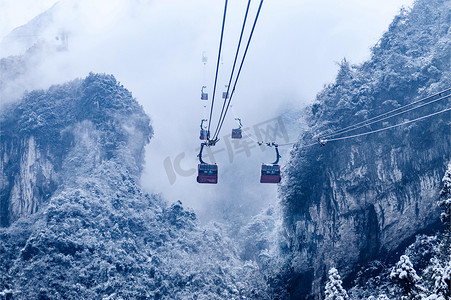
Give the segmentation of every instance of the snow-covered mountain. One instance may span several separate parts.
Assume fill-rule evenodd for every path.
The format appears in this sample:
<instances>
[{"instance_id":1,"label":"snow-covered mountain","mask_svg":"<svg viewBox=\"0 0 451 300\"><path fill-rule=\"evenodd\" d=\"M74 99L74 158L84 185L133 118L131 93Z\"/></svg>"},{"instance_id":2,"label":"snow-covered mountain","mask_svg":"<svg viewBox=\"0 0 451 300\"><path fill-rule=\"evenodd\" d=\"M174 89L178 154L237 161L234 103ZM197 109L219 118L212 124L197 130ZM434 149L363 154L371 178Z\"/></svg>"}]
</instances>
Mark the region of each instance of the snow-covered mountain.
<instances>
[{"instance_id":1,"label":"snow-covered mountain","mask_svg":"<svg viewBox=\"0 0 451 300\"><path fill-rule=\"evenodd\" d=\"M288 288L293 298L300 299L308 296L318 298L322 293L328 270L333 266L350 281L359 266L403 248L418 233L438 226L440 213L436 203L438 199L443 176L450 157L451 141L451 116L449 111L433 117L378 133L347 139L328 142L324 147L303 147L338 130L392 110L451 87L450 1L440 0L418 0L410 11L404 10L394 19L388 30L373 49L371 59L361 65L354 66L343 60L335 82L327 86L318 95L315 103L306 112L310 130L303 135L292 151L291 160L285 169L286 175L281 188L282 205L284 212L284 227L288 242L285 250L290 256L287 277L291 280ZM450 99L436 100L450 94L446 92L420 103L437 100L433 103L392 118L334 136L328 139L343 137L379 129L434 113L449 107Z\"/></svg>"},{"instance_id":2,"label":"snow-covered mountain","mask_svg":"<svg viewBox=\"0 0 451 300\"><path fill-rule=\"evenodd\" d=\"M118 299L183 299L194 297L201 299L224 299L248 297L266 298L266 284L253 263L242 264L234 245L224 237L220 228L202 228L193 211L184 209L180 201L170 206L158 195L150 195L143 193L138 183L142 168L144 147L152 135L150 120L128 90L118 83L112 75L90 74L87 78L52 87L48 90L29 92L18 104L12 105L3 111L0 123L1 183L0 276L0 295L17 299L94 299L99 298Z\"/></svg>"},{"instance_id":3,"label":"snow-covered mountain","mask_svg":"<svg viewBox=\"0 0 451 300\"><path fill-rule=\"evenodd\" d=\"M210 225L201 225L195 213L178 202L170 205L162 195L145 193L139 183L143 171L144 149L154 133L149 118L130 92L111 75L91 73L86 77L38 91L27 76L39 76L40 62L64 49L56 38L68 28L51 26L58 5L12 33L25 55L5 57L0 62L0 136L0 299L337 299L380 299L423 296L443 300L451 277L451 231L429 236L420 234L441 231L440 217L449 228L451 117L449 112L376 133L335 141L327 136L341 129L451 88L450 2L445 0L417 0L411 10L402 10L372 51L371 59L357 67L343 59L336 80L319 93L315 102L301 116L295 109L283 116L289 134L304 131L287 160L284 156L283 181L279 190L280 207L273 206L257 214L247 206L237 205L247 193L236 193L234 185L222 196L223 217ZM449 90L418 104L431 103L392 118L334 136L338 138L384 128L431 114L450 107ZM316 142L318 138L331 139L324 146L302 147ZM167 175L151 174L148 179ZM246 199L246 203L261 201L257 199Z\"/></svg>"}]
</instances>

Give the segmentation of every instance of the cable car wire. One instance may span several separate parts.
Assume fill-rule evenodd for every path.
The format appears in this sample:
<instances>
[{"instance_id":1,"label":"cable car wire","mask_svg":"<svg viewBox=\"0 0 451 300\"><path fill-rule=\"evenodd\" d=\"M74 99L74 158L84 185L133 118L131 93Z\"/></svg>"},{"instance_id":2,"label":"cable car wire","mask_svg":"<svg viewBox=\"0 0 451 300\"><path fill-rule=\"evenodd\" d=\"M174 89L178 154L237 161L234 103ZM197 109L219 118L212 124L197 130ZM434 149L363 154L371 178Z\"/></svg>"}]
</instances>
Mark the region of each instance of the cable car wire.
<instances>
[{"instance_id":1,"label":"cable car wire","mask_svg":"<svg viewBox=\"0 0 451 300\"><path fill-rule=\"evenodd\" d=\"M317 145L318 145L317 141L316 143L314 143L306 145L301 146L298 148L306 148L311 147ZM291 145L297 144L299 142L291 142L293 143L278 144L280 148L281 147Z\"/></svg>"},{"instance_id":2,"label":"cable car wire","mask_svg":"<svg viewBox=\"0 0 451 300\"><path fill-rule=\"evenodd\" d=\"M222 119L220 122L218 127L216 131L213 139L217 138L219 134L223 124L229 107L233 96L235 91L236 86L243 66L249 46L254 32L255 28L261 9L264 0L261 0L258 9L250 34L241 62L232 90L225 112Z\"/></svg>"},{"instance_id":3,"label":"cable car wire","mask_svg":"<svg viewBox=\"0 0 451 300\"><path fill-rule=\"evenodd\" d=\"M408 124L428 118L448 111L451 111L451 108L447 108L440 111L426 115L426 116L419 117L415 119L406 121L401 123L375 130L358 134L356 134L348 136L329 139L325 139L322 141L326 142L329 142L343 140L349 139L353 138L367 135L387 130L404 125ZM292 143L279 144L278 143L279 147L293 145L299 142L290 142ZM305 148L310 147L316 145L318 145L318 143L315 143L299 147L301 148Z\"/></svg>"},{"instance_id":4,"label":"cable car wire","mask_svg":"<svg viewBox=\"0 0 451 300\"><path fill-rule=\"evenodd\" d=\"M428 102L415 107L384 118L352 128L353 127L364 122L362 122L352 125L340 130L334 134L330 134L325 137L319 139L325 142L337 140L332 137L361 128L378 122L386 120L391 118L408 112L425 106L442 100L451 97L451 94L450 94ZM451 90L451 88L442 91L431 96L426 97L404 106L402 107L404 108L420 102L429 99L446 92ZM394 110L385 113L367 120L365 122L379 118L379 117L387 115L392 112L399 110L401 107ZM279 144L279 146L285 146L297 144L295 142L291 142L293 143ZM300 147L308 147L319 144L315 143L305 146ZM248 134L245 135L255 141ZM360 136L358 135L352 135L355 136ZM346 128L350 128L346 130ZM380 131L382 130L378 129ZM391 128L393 127L388 127ZM350 137L345 137L348 138Z\"/></svg>"},{"instance_id":5,"label":"cable car wire","mask_svg":"<svg viewBox=\"0 0 451 300\"><path fill-rule=\"evenodd\" d=\"M346 127L331 133L323 137L327 138L344 132L351 128L362 125L363 124L374 120L378 118L383 117L390 114L391 113L401 110L405 108L416 104L423 101L428 100L436 96L441 96L442 93L445 93L451 91L451 88L448 88L432 95L418 100L408 104L392 110L382 114L352 125Z\"/></svg>"},{"instance_id":6,"label":"cable car wire","mask_svg":"<svg viewBox=\"0 0 451 300\"><path fill-rule=\"evenodd\" d=\"M218 74L220 61L222 46L224 29L225 25L226 16L228 0L225 0L225 2L223 18L221 33L220 40L218 55L216 70L214 85L213 93L212 98L210 114L208 126L208 131L210 131L210 128L213 111L215 95Z\"/></svg>"},{"instance_id":7,"label":"cable car wire","mask_svg":"<svg viewBox=\"0 0 451 300\"><path fill-rule=\"evenodd\" d=\"M234 72L235 70L236 64L238 57L241 44L244 31L247 18L251 1L252 0L248 0L248 2L243 22L239 40L237 47L233 65L231 72L231 73L227 87L226 96L224 99L224 101L221 112L218 122L217 128L214 135L212 136L215 136L217 132L219 127L219 123L220 123L223 116L224 111L227 100L228 95L229 95L230 86L232 81Z\"/></svg>"},{"instance_id":8,"label":"cable car wire","mask_svg":"<svg viewBox=\"0 0 451 300\"><path fill-rule=\"evenodd\" d=\"M411 120L401 123L393 125L388 127L375 130L368 132L357 134L349 136L342 137L330 139L325 139L326 142L342 140L353 138L366 135L383 131L397 127L415 122L421 120L440 114L451 110L451 108L447 108L447 109L442 110L428 115Z\"/></svg>"},{"instance_id":9,"label":"cable car wire","mask_svg":"<svg viewBox=\"0 0 451 300\"><path fill-rule=\"evenodd\" d=\"M329 135L325 138L323 136L323 139L329 139L336 136L352 131L383 121L400 115L417 109L428 105L442 100L450 97L451 95L447 95L447 96L442 97L428 102L423 104L395 114L390 116L385 117L381 119L370 122L359 126L342 131L341 132Z\"/></svg>"}]
</instances>

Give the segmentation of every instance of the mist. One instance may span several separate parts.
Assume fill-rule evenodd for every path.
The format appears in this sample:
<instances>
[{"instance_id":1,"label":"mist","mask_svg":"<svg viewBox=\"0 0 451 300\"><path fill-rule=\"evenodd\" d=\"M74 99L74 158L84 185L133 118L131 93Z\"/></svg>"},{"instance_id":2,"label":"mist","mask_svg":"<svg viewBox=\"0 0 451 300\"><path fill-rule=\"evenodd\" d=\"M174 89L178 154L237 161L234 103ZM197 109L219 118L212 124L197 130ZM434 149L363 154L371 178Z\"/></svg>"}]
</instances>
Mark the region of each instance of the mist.
<instances>
[{"instance_id":1,"label":"mist","mask_svg":"<svg viewBox=\"0 0 451 300\"><path fill-rule=\"evenodd\" d=\"M235 94L230 112L219 136L222 140L211 151L220 151L213 157L219 166L219 185L200 185L196 183L196 174L200 120L205 117L206 112L200 99L200 87L206 84L211 100L224 2L220 1L197 0L193 1L136 1L85 1L62 1L53 6L50 15L41 18L38 32L30 32L30 28L20 28L10 33L1 30L0 56L19 55L39 39L52 40L57 32L68 32L68 50L41 56L30 71L16 79L3 101L15 100L26 90L41 89L95 72L113 74L134 96L142 105L151 118L155 134L146 150L146 164L141 184L148 192L161 193L171 202L179 200L196 211L202 220L226 219L232 215L248 217L277 202L277 186L259 184L260 163L274 161L274 150L260 147L252 140L257 138L255 128L259 126L284 126L286 134L277 136L279 143L295 142L302 127L302 115L297 122L290 113L301 112L302 108L311 103L324 84L334 80L339 63L344 57L353 64L361 63L369 57L370 49L378 40L402 5L409 6L414 0L356 1L313 0L297 1L281 0L264 2L263 6ZM221 65L211 127L215 129L222 103L221 94L228 79L246 5L246 1L229 1ZM9 18L2 21L3 28L13 29L19 19L24 24L31 18L51 6L52 1L47 1L41 5L27 6L34 1L22 1L14 7L7 1L0 1L3 17L9 9ZM246 132L253 138L242 140L247 145L231 146L226 142L231 129L237 126L234 117L241 117ZM259 1L252 1L249 25L253 20ZM204 70L201 60L203 51L208 56L208 62ZM285 160L288 155L289 147L280 152Z\"/></svg>"}]
</instances>

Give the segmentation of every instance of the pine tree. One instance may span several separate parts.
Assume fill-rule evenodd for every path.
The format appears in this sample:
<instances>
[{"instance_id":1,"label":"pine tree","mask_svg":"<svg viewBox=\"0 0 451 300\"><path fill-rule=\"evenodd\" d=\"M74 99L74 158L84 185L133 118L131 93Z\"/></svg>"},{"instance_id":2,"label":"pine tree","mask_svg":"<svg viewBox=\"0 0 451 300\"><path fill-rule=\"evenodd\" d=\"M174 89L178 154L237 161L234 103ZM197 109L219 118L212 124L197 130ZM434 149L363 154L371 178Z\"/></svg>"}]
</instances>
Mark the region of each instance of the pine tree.
<instances>
[{"instance_id":1,"label":"pine tree","mask_svg":"<svg viewBox=\"0 0 451 300\"><path fill-rule=\"evenodd\" d=\"M451 297L451 261L449 261L444 264L437 258L433 258L431 261L432 265L431 267L432 271L432 276L433 285L431 289L434 294L442 296L448 299Z\"/></svg>"},{"instance_id":2,"label":"pine tree","mask_svg":"<svg viewBox=\"0 0 451 300\"><path fill-rule=\"evenodd\" d=\"M408 298L404 299L421 299L421 294L425 289L421 285L422 278L418 276L408 256L406 255L402 255L399 261L396 265L392 270L390 274L390 278L398 284L399 284L403 291L403 295Z\"/></svg>"},{"instance_id":3,"label":"pine tree","mask_svg":"<svg viewBox=\"0 0 451 300\"><path fill-rule=\"evenodd\" d=\"M441 214L441 221L446 225L448 225L448 232L449 230L450 221L451 209L451 161L448 165L448 166L447 170L442 180L443 182L443 187L441 191L441 198L438 204L442 208L443 212Z\"/></svg>"},{"instance_id":4,"label":"pine tree","mask_svg":"<svg viewBox=\"0 0 451 300\"><path fill-rule=\"evenodd\" d=\"M342 286L342 281L337 269L332 267L329 271L329 279L327 283L326 282L325 295L326 295L325 300L344 300L349 299L349 297L346 291Z\"/></svg>"},{"instance_id":5,"label":"pine tree","mask_svg":"<svg viewBox=\"0 0 451 300\"><path fill-rule=\"evenodd\" d=\"M439 252L437 257L435 257L431 260L432 278L433 283L432 290L436 295L442 296L447 299L451 299L451 218L450 220L451 212L451 162L450 162L443 178L443 186L440 195L440 199L437 204L443 209L440 217L445 226L439 247Z\"/></svg>"},{"instance_id":6,"label":"pine tree","mask_svg":"<svg viewBox=\"0 0 451 300\"><path fill-rule=\"evenodd\" d=\"M448 165L447 170L443 178L443 186L440 195L440 199L438 203L442 210L441 216L441 220L445 226L442 236L439 253L440 257L439 258L442 262L446 262L451 260L451 161Z\"/></svg>"}]
</instances>

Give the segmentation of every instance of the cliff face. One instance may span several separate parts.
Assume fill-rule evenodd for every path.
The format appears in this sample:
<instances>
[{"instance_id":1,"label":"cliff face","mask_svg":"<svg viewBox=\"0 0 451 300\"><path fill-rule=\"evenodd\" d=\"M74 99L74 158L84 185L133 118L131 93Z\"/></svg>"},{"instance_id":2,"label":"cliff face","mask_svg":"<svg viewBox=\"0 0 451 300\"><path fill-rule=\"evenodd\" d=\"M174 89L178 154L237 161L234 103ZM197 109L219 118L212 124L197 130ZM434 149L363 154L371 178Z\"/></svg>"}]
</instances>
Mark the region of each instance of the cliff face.
<instances>
[{"instance_id":1,"label":"cliff face","mask_svg":"<svg viewBox=\"0 0 451 300\"><path fill-rule=\"evenodd\" d=\"M0 225L7 226L19 217L28 215L36 212L41 203L47 199L54 192L57 185L57 174L49 156L44 149L37 149L35 138L33 136L22 140L16 139L10 140L8 144L4 144L1 150L2 158L0 165L2 171L1 196L1 206ZM12 170L18 172L13 174Z\"/></svg>"},{"instance_id":2,"label":"cliff face","mask_svg":"<svg viewBox=\"0 0 451 300\"><path fill-rule=\"evenodd\" d=\"M293 148L290 162L286 168L287 175L281 187L282 205L284 209L284 228L288 241L285 251L290 255L290 294L297 299L320 297L327 270L331 267L337 267L342 275L349 275L359 265L393 251L411 237L439 222L439 210L436 206L442 178L448 163L451 143L451 115L449 111L431 118L381 132L355 138L329 142L323 147L301 147L333 132L451 87L450 58L449 1L434 0L430 1L417 1L411 11L403 11L395 19L387 32L372 50L372 59L359 66L351 66L343 60L335 83L328 85L317 97L317 101L307 111L307 118L310 129ZM378 129L427 115L450 107L449 97L396 117L336 136L342 137ZM446 92L428 100L434 100L451 94Z\"/></svg>"},{"instance_id":3,"label":"cliff face","mask_svg":"<svg viewBox=\"0 0 451 300\"><path fill-rule=\"evenodd\" d=\"M95 151L97 157L91 158L85 155L79 163L85 166L90 165L94 167L103 161L116 155L125 144L133 145L129 155L135 157L134 163L128 166L135 176L139 174L143 157L143 145L147 142L152 130L148 125L150 121L128 91L118 84L112 76L107 76L91 74L88 78L60 86L53 87L48 91L37 91L29 93L17 107L6 108L0 120L0 176L2 180L0 186L1 205L0 222L1 226L7 226L19 218L36 212L42 203L49 199L60 185L75 177L77 166L73 165L77 147L88 141L88 132L98 132L97 143L91 142L93 148L79 153L90 153ZM72 176L66 177L61 175L68 167L67 154L71 151ZM89 131L89 125L95 130Z\"/></svg>"}]
</instances>

